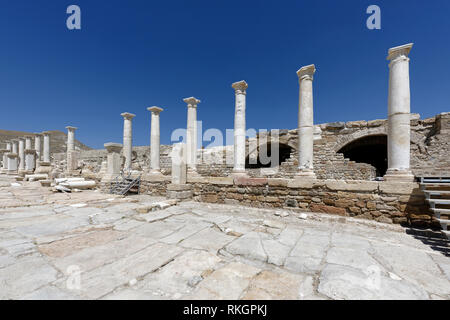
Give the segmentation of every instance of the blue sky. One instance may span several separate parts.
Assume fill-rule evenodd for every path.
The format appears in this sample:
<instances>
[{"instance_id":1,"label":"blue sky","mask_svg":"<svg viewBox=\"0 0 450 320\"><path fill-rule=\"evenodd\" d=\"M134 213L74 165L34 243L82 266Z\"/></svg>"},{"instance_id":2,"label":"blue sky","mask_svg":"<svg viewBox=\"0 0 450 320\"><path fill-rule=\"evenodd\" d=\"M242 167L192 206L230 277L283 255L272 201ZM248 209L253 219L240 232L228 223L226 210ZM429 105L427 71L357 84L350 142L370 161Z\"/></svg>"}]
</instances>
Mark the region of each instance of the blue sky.
<instances>
[{"instance_id":1,"label":"blue sky","mask_svg":"<svg viewBox=\"0 0 450 320\"><path fill-rule=\"evenodd\" d=\"M417 1L409 0L372 1L356 0L275 1L193 0L185 1L49 0L1 1L0 20L0 83L1 129L26 131L63 130L68 125L77 126L76 138L93 148L101 148L105 142L121 142L123 126L122 112L136 113L133 123L133 144L148 145L150 140L150 114L145 108L155 105L165 109L161 114L161 143L169 144L172 130L185 127L187 110L183 98L193 96L203 101L198 108L198 119L203 121L203 128L233 129L234 113L234 91L230 84L245 79L249 85L247 92L247 127L259 129L292 128L297 127L298 91L297 69L314 62L317 69L314 84L314 123L386 118L387 112L388 63L386 59L388 48L414 41L411 57L411 112L420 113L423 118L450 110L450 0ZM73 31L66 28L66 8L72 4L80 5L82 29ZM381 30L367 30L366 25L366 9L371 3L381 7Z\"/></svg>"}]
</instances>

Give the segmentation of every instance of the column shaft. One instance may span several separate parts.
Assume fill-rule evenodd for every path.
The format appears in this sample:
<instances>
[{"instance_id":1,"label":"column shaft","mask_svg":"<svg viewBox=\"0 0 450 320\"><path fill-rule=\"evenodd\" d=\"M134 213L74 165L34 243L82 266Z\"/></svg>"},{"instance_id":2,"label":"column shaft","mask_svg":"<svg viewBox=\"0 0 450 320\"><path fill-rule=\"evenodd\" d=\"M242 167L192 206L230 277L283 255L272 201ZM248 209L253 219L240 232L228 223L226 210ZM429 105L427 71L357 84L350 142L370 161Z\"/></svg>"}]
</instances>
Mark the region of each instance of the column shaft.
<instances>
[{"instance_id":1,"label":"column shaft","mask_svg":"<svg viewBox=\"0 0 450 320\"><path fill-rule=\"evenodd\" d=\"M127 113L123 113L120 115L124 117L123 142L123 154L125 158L125 162L124 169L126 171L130 171L131 169L132 155L132 120L135 115L133 114Z\"/></svg>"},{"instance_id":2,"label":"column shaft","mask_svg":"<svg viewBox=\"0 0 450 320\"><path fill-rule=\"evenodd\" d=\"M234 133L234 164L233 173L241 174L245 174L245 158L246 124L246 119L245 115L246 107L246 89L249 87L245 81L241 81L239 82L233 83L232 87L235 89L235 110Z\"/></svg>"},{"instance_id":3,"label":"column shaft","mask_svg":"<svg viewBox=\"0 0 450 320\"><path fill-rule=\"evenodd\" d=\"M410 169L410 91L409 68L409 60L408 55L412 47L412 43L407 45L391 48L387 59L391 61L389 65L389 83L388 106L388 169L385 176L385 180L413 181L414 177Z\"/></svg>"},{"instance_id":4,"label":"column shaft","mask_svg":"<svg viewBox=\"0 0 450 320\"><path fill-rule=\"evenodd\" d=\"M25 170L25 152L24 154L25 148L25 142L23 138L19 139L19 170Z\"/></svg>"},{"instance_id":5,"label":"column shaft","mask_svg":"<svg viewBox=\"0 0 450 320\"><path fill-rule=\"evenodd\" d=\"M157 107L150 107L146 109L151 112L151 122L150 145L150 173L160 173L160 113L164 109Z\"/></svg>"},{"instance_id":6,"label":"column shaft","mask_svg":"<svg viewBox=\"0 0 450 320\"><path fill-rule=\"evenodd\" d=\"M298 141L299 163L299 171L297 175L308 177L315 178L313 167L314 152L313 151L313 136L314 132L313 115L313 78L315 71L315 65L310 65L301 68L297 72L299 80L299 99L298 122Z\"/></svg>"},{"instance_id":7,"label":"column shaft","mask_svg":"<svg viewBox=\"0 0 450 320\"><path fill-rule=\"evenodd\" d=\"M50 163L50 138L49 134L44 133L44 137L43 139L44 143L43 150L43 161L49 163Z\"/></svg>"},{"instance_id":8,"label":"column shaft","mask_svg":"<svg viewBox=\"0 0 450 320\"><path fill-rule=\"evenodd\" d=\"M187 104L187 121L186 144L186 158L188 173L192 174L197 171L197 144L198 140L197 131L197 106L201 101L193 97L189 97L182 100Z\"/></svg>"}]
</instances>

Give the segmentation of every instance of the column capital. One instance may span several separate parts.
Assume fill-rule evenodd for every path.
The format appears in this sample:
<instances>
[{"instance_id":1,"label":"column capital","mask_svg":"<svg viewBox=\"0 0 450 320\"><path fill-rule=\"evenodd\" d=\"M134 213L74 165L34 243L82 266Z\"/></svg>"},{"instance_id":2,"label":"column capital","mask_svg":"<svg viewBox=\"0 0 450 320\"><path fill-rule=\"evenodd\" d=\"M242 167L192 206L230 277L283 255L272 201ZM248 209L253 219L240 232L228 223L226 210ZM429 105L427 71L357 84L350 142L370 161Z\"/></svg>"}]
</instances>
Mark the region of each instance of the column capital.
<instances>
[{"instance_id":1,"label":"column capital","mask_svg":"<svg viewBox=\"0 0 450 320\"><path fill-rule=\"evenodd\" d=\"M48 135L47 136L51 134L51 132L49 131L44 131L43 130L42 135L46 136L44 135Z\"/></svg>"},{"instance_id":2,"label":"column capital","mask_svg":"<svg viewBox=\"0 0 450 320\"><path fill-rule=\"evenodd\" d=\"M188 104L188 107L197 107L198 104L202 102L200 100L195 98L196 97L190 97L188 98L184 98L183 101Z\"/></svg>"},{"instance_id":3,"label":"column capital","mask_svg":"<svg viewBox=\"0 0 450 320\"><path fill-rule=\"evenodd\" d=\"M105 143L104 146L108 153L115 152L120 153L122 149L123 145L119 143L115 143L111 142L109 143Z\"/></svg>"},{"instance_id":4,"label":"column capital","mask_svg":"<svg viewBox=\"0 0 450 320\"><path fill-rule=\"evenodd\" d=\"M70 131L74 131L78 129L77 127L70 126L66 126L65 128Z\"/></svg>"},{"instance_id":5,"label":"column capital","mask_svg":"<svg viewBox=\"0 0 450 320\"><path fill-rule=\"evenodd\" d=\"M158 114L163 111L163 109L159 107L155 106L151 106L153 107L148 107L147 110L155 114Z\"/></svg>"},{"instance_id":6,"label":"column capital","mask_svg":"<svg viewBox=\"0 0 450 320\"><path fill-rule=\"evenodd\" d=\"M234 88L236 92L239 91L243 91L241 92L245 94L245 90L248 88L248 84L244 81L246 80L243 80L236 82L232 84L232 88Z\"/></svg>"},{"instance_id":7,"label":"column capital","mask_svg":"<svg viewBox=\"0 0 450 320\"><path fill-rule=\"evenodd\" d=\"M314 75L316 71L315 65L313 64L305 66L304 66L300 68L297 72L297 75L299 79L299 81L307 79L309 80L313 80Z\"/></svg>"},{"instance_id":8,"label":"column capital","mask_svg":"<svg viewBox=\"0 0 450 320\"><path fill-rule=\"evenodd\" d=\"M35 136L33 137L40 137L44 134L36 132L32 134Z\"/></svg>"},{"instance_id":9,"label":"column capital","mask_svg":"<svg viewBox=\"0 0 450 320\"><path fill-rule=\"evenodd\" d=\"M410 44L407 44L395 47L389 49L388 52L387 60L393 61L400 57L407 58L411 49L413 45L413 43L408 43Z\"/></svg>"},{"instance_id":10,"label":"column capital","mask_svg":"<svg viewBox=\"0 0 450 320\"><path fill-rule=\"evenodd\" d=\"M135 116L136 115L131 113L125 112L120 114L122 115L121 116L125 118L126 119L130 120L134 118Z\"/></svg>"},{"instance_id":11,"label":"column capital","mask_svg":"<svg viewBox=\"0 0 450 320\"><path fill-rule=\"evenodd\" d=\"M35 136L31 135L25 135L24 138L27 139L31 139Z\"/></svg>"}]
</instances>

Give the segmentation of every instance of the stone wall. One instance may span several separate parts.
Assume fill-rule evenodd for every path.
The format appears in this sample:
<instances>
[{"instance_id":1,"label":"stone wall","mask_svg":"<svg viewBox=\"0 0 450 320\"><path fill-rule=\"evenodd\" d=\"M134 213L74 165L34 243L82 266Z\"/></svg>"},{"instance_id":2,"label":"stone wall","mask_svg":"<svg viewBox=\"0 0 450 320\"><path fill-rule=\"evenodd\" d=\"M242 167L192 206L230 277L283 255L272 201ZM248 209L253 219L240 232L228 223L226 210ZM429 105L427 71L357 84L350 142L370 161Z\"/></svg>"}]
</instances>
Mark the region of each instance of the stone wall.
<instances>
[{"instance_id":1,"label":"stone wall","mask_svg":"<svg viewBox=\"0 0 450 320\"><path fill-rule=\"evenodd\" d=\"M214 203L237 204L254 207L269 208L281 208L293 210L319 212L379 221L385 223L408 224L416 226L425 226L438 227L420 189L418 183L409 183L347 180L348 181L334 180L298 181L294 179L272 178L241 178L221 177L190 177L187 182L193 185L194 195L194 200L202 202ZM141 193L164 196L169 179L149 182L143 179Z\"/></svg>"}]
</instances>

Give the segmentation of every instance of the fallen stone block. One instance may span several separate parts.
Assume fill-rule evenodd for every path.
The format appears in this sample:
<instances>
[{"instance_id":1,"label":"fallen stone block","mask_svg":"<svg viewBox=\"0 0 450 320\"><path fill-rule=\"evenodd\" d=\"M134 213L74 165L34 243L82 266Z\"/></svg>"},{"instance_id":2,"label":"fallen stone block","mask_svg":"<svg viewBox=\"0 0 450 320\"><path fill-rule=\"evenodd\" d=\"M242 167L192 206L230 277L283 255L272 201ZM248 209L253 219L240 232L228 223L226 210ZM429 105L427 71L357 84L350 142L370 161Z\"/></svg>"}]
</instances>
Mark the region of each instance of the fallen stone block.
<instances>
[{"instance_id":1,"label":"fallen stone block","mask_svg":"<svg viewBox=\"0 0 450 320\"><path fill-rule=\"evenodd\" d=\"M97 182L88 180L89 181L69 181L58 184L62 186L63 186L70 189L91 189L96 187L96 183Z\"/></svg>"},{"instance_id":2,"label":"fallen stone block","mask_svg":"<svg viewBox=\"0 0 450 320\"><path fill-rule=\"evenodd\" d=\"M31 174L29 175L25 175L24 180L27 181L33 181L46 180L48 179L48 175L46 174Z\"/></svg>"},{"instance_id":3,"label":"fallen stone block","mask_svg":"<svg viewBox=\"0 0 450 320\"><path fill-rule=\"evenodd\" d=\"M53 181L49 180L40 180L40 183L42 187L49 187L51 186L51 182Z\"/></svg>"}]
</instances>

